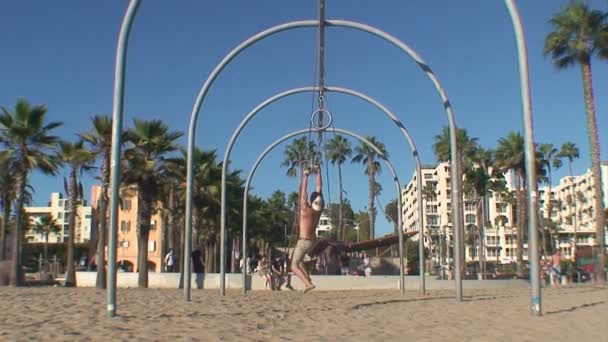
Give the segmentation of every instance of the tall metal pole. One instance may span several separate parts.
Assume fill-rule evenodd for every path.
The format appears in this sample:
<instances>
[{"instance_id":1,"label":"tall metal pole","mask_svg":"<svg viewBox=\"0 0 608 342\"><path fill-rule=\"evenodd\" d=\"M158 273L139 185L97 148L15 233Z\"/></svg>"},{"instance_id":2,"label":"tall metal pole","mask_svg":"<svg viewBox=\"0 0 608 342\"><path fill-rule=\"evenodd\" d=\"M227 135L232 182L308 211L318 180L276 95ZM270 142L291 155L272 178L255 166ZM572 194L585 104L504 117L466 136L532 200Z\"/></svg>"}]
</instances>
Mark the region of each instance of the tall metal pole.
<instances>
[{"instance_id":1,"label":"tall metal pole","mask_svg":"<svg viewBox=\"0 0 608 342\"><path fill-rule=\"evenodd\" d=\"M424 238L425 236L423 227L424 227L424 213L422 189L422 176L420 160L417 155L418 151L415 151L416 168L417 172L416 176L417 180L417 197L419 218L418 223L419 252L419 270L420 275L419 282L419 295L425 295L425 270L424 263L425 265L424 252Z\"/></svg>"},{"instance_id":2,"label":"tall metal pole","mask_svg":"<svg viewBox=\"0 0 608 342\"><path fill-rule=\"evenodd\" d=\"M522 21L515 0L505 0L512 22L517 43L520 78L521 96L523 117L525 152L525 164L527 175L527 203L530 213L527 220L529 241L528 242L528 256L530 264L531 298L531 313L534 317L542 315L539 261L538 237L537 224L537 196L536 192L537 188L533 121L530 88L527 45Z\"/></svg>"},{"instance_id":3,"label":"tall metal pole","mask_svg":"<svg viewBox=\"0 0 608 342\"><path fill-rule=\"evenodd\" d=\"M107 296L107 317L114 317L116 313L116 261L117 229L120 174L120 165L122 125L124 110L124 91L126 59L128 40L134 18L140 5L140 0L131 0L122 23L117 46L115 71L113 103L112 139L110 173L110 220L108 244L108 255ZM98 265L98 267L103 267L106 265Z\"/></svg>"}]
</instances>

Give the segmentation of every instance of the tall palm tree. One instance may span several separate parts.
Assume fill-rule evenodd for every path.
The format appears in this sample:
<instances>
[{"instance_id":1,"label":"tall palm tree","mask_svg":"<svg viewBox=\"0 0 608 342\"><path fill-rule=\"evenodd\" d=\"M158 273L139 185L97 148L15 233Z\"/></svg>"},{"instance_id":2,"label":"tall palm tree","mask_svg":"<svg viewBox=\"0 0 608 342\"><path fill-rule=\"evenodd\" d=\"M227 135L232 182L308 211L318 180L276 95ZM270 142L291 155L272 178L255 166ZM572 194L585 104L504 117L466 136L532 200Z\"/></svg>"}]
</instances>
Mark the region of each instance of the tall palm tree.
<instances>
[{"instance_id":1,"label":"tall palm tree","mask_svg":"<svg viewBox=\"0 0 608 342\"><path fill-rule=\"evenodd\" d=\"M518 275L523 275L523 251L524 229L524 223L526 212L524 195L522 185L525 181L524 146L524 140L519 132L510 132L506 138L499 138L498 145L495 154L495 160L494 165L497 169L505 171L510 170L514 170L516 191L517 197L516 204L518 209L517 222L517 253Z\"/></svg>"},{"instance_id":2,"label":"tall palm tree","mask_svg":"<svg viewBox=\"0 0 608 342\"><path fill-rule=\"evenodd\" d=\"M458 128L456 137L458 148L457 154L459 160L458 179L461 180L460 185L459 193L464 195L464 185L462 181L465 169L468 165L467 160L471 157L474 150L478 143L478 139L473 137L469 137L466 129ZM433 149L436 157L439 162L449 162L451 158L450 130L448 126L444 126L441 133L435 136L434 139ZM461 219L460 225L461 229L460 233L464 238L464 215L460 215ZM463 262L461 269L464 265L464 244L462 244L461 248L458 248ZM463 207L455 208L452 210L457 210L461 213L463 213ZM463 206L463 200L459 203Z\"/></svg>"},{"instance_id":3,"label":"tall palm tree","mask_svg":"<svg viewBox=\"0 0 608 342\"><path fill-rule=\"evenodd\" d=\"M47 110L46 106L42 105L33 106L27 101L19 98L12 113L8 108L3 108L0 117L0 144L6 149L0 153L0 160L11 160L15 167L15 174L17 178L16 201L16 219L14 239L12 254L11 286L20 286L21 248L23 228L26 223L22 213L27 194L28 175L31 171L38 170L46 174L55 174L60 161L54 152L59 139L50 133L55 129L61 126L62 122L45 122Z\"/></svg>"},{"instance_id":4,"label":"tall palm tree","mask_svg":"<svg viewBox=\"0 0 608 342\"><path fill-rule=\"evenodd\" d=\"M2 214L2 224L0 228L0 260L6 260L6 238L8 235L9 222L10 222L11 207L16 195L16 179L14 171L14 167L10 161L11 160L5 160L0 163L0 206Z\"/></svg>"},{"instance_id":5,"label":"tall palm tree","mask_svg":"<svg viewBox=\"0 0 608 342\"><path fill-rule=\"evenodd\" d=\"M48 260L48 249L49 237L52 233L56 235L60 233L62 228L58 221L51 215L44 215L32 226L32 230L35 234L39 234L44 237L45 244L44 247L44 252L45 260Z\"/></svg>"},{"instance_id":6,"label":"tall palm tree","mask_svg":"<svg viewBox=\"0 0 608 342\"><path fill-rule=\"evenodd\" d=\"M591 170L594 186L595 201L594 206L596 230L596 239L600 246L604 246L605 226L605 220L601 186L600 147L593 89L591 59L594 55L604 58L608 58L608 14L602 11L590 9L586 3L581 1L577 1L569 4L551 18L549 22L554 30L545 38L544 54L552 57L555 67L560 71L576 64L580 65L583 83L586 117L590 148ZM600 269L604 270L604 253L598 253L598 265ZM605 273L600 272L598 279L601 285L605 283Z\"/></svg>"},{"instance_id":7,"label":"tall palm tree","mask_svg":"<svg viewBox=\"0 0 608 342\"><path fill-rule=\"evenodd\" d=\"M352 156L351 142L340 135L336 135L326 143L326 155L328 159L333 165L337 165L338 170L339 188L339 210L338 233L338 240L345 240L345 231L343 221L343 208L344 204L343 193L342 170L341 166L346 160Z\"/></svg>"},{"instance_id":8,"label":"tall palm tree","mask_svg":"<svg viewBox=\"0 0 608 342\"><path fill-rule=\"evenodd\" d=\"M308 138L303 136L302 138L296 139L286 147L284 154L284 160L281 165L288 168L287 175L291 177L296 177L298 174L298 170L302 170L304 168L310 166L311 161L320 160L320 154L314 141L306 139Z\"/></svg>"},{"instance_id":9,"label":"tall palm tree","mask_svg":"<svg viewBox=\"0 0 608 342\"><path fill-rule=\"evenodd\" d=\"M504 180L504 176L499 172L492 172L491 167L494 161L494 151L479 146L474 149L470 163L465 172L465 193L471 194L475 203L476 213L476 232L479 243L478 247L479 253L478 257L481 274L485 277L485 228L486 224L485 219L487 211L487 197L491 191L497 191L503 186Z\"/></svg>"},{"instance_id":10,"label":"tall palm tree","mask_svg":"<svg viewBox=\"0 0 608 342\"><path fill-rule=\"evenodd\" d=\"M552 189L552 167L555 169L559 169L562 165L562 161L557 148L555 148L553 144L546 143L538 145L538 152L540 155L540 161L546 170L548 178L547 180L548 188L548 195L549 195L546 208L547 218L546 222L551 221L551 215L553 206ZM544 249L548 252L546 240L545 227L543 227L543 234L545 242Z\"/></svg>"},{"instance_id":11,"label":"tall palm tree","mask_svg":"<svg viewBox=\"0 0 608 342\"><path fill-rule=\"evenodd\" d=\"M365 165L364 174L368 176L369 194L368 201L369 205L368 208L369 216L370 238L375 239L375 218L376 212L374 199L379 192L377 184L374 177L381 172L381 163L377 160L378 156L374 149L366 144L362 143L353 149L355 154L351 161L353 163L359 163ZM379 149L386 158L388 158L388 153L384 144L372 136L366 136L366 139Z\"/></svg>"},{"instance_id":12,"label":"tall palm tree","mask_svg":"<svg viewBox=\"0 0 608 342\"><path fill-rule=\"evenodd\" d=\"M578 210L576 203L574 189L574 179L572 167L574 159L578 159L580 154L577 146L573 142L567 141L562 144L562 145L558 154L557 157L567 159L568 163L569 176L570 186L570 194L568 195L567 202L569 209L571 213L571 223L574 230L574 234L575 238L578 228L578 218L576 214ZM576 253L573 253L574 258Z\"/></svg>"},{"instance_id":13,"label":"tall palm tree","mask_svg":"<svg viewBox=\"0 0 608 342\"><path fill-rule=\"evenodd\" d=\"M76 287L76 282L74 256L75 228L78 207L82 205L83 198L82 183L79 182L78 178L84 171L88 171L93 168L94 156L93 152L84 147L84 141L80 140L74 143L64 141L60 141L58 154L63 163L68 167L69 173L69 181L67 181L66 191L69 199L70 211L68 223L69 231L67 246L67 271L65 281L65 287Z\"/></svg>"},{"instance_id":14,"label":"tall palm tree","mask_svg":"<svg viewBox=\"0 0 608 342\"><path fill-rule=\"evenodd\" d=\"M138 286L146 288L148 284L148 243L151 224L151 217L156 203L159 199L159 176L165 164L165 159L169 154L177 149L176 140L182 136L182 132L170 132L168 126L160 120L148 120L133 119L134 127L126 132L126 139L130 146L126 149L123 157L124 167L123 183L135 186L137 190L137 198L138 202L137 215L138 259Z\"/></svg>"},{"instance_id":15,"label":"tall palm tree","mask_svg":"<svg viewBox=\"0 0 608 342\"><path fill-rule=\"evenodd\" d=\"M96 236L97 243L95 257L97 268L96 287L103 290L106 286L106 270L105 251L107 238L108 212L108 204L109 202L108 193L110 178L111 144L112 138L112 120L110 116L104 115L99 115L91 117L92 129L88 132L78 134L83 140L89 144L91 150L95 156L101 160L100 173L98 177L101 181L101 190L99 200L96 204L98 208L96 220L98 224L98 230Z\"/></svg>"}]
</instances>

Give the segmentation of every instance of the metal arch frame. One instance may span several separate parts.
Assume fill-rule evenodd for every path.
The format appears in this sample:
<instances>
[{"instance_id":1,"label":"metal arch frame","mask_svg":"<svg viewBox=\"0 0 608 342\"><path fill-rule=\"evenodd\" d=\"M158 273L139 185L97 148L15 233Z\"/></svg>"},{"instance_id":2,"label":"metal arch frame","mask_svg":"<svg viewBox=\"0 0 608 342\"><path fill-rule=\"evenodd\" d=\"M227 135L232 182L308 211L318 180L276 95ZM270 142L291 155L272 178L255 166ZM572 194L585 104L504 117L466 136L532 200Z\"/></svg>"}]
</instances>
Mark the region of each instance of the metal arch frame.
<instances>
[{"instance_id":1,"label":"metal arch frame","mask_svg":"<svg viewBox=\"0 0 608 342\"><path fill-rule=\"evenodd\" d=\"M420 158L415 144L405 126L396 116L395 114L378 101L371 97L363 93L348 88L326 86L325 91L342 93L361 99L375 106L386 114L397 126L401 131L410 145L415 161L416 166L417 192L419 219L418 223L419 237L419 253L423 256L424 246L424 242L420 237L424 236L423 224L422 183L422 175ZM269 98L262 102L247 114L233 133L225 150L223 165L228 165L229 158L237 138L252 118L269 105L285 97L296 94L306 92L319 92L319 87L308 87L294 88L277 94ZM226 186L227 168L222 168L221 202L223 208L226 204ZM225 268L220 267L220 291L223 296L225 292ZM419 290L422 296L425 292L425 281L424 276L420 276ZM221 227L225 230L225 215L221 214ZM424 259L420 257L419 261L421 270L424 269ZM221 244L223 245L227 242L221 238ZM185 286L188 286L188 278L186 278ZM225 238L225 233L220 235ZM402 224L398 227L402 230Z\"/></svg>"},{"instance_id":2,"label":"metal arch frame","mask_svg":"<svg viewBox=\"0 0 608 342\"><path fill-rule=\"evenodd\" d=\"M139 7L140 0L130 0L127 10L123 19L117 45L116 56L113 102L113 116L112 139L113 146L111 154L111 187L109 239L108 246L108 261L116 259L116 240L117 213L118 201L111 198L117 198L120 168L120 146L124 105L124 89L126 62L126 56L129 36L133 20ZM528 188L527 196L530 207L535 207L536 198L534 177L535 173L533 165L534 151L534 139L528 64L528 55L523 24L515 0L504 0L510 15L517 43L522 107L522 115L525 144L526 168L532 171L528 176L529 184L534 185ZM538 254L538 241L535 215L529 215L528 220L528 228L530 236L531 256L531 268L530 277L532 286L531 301L531 312L533 316L542 316L542 296L540 290L540 280ZM114 317L116 312L115 297L116 284L115 267L109 263L109 272L107 284L107 317ZM451 107L439 84L430 70L425 69L426 64L418 64L428 73L443 100L450 124L450 134L454 138L456 129ZM194 141L194 134L198 113L204 97L207 91L202 88L197 99L190 123L189 140ZM454 156L456 140L451 138L452 179L456 182L461 181L455 176L457 168L453 164L459 162ZM459 270L455 270L457 299L462 300L462 284ZM191 196L192 177L191 173L192 165L189 157L188 164L188 186L187 190ZM214 79L229 60L224 65L216 67ZM191 225L191 207L186 226ZM275 32L290 29L284 26ZM207 89L212 82L208 79L206 83ZM188 148L189 153L193 150L189 143ZM452 201L455 205L461 201L457 198L458 202ZM230 59L236 57L237 51ZM455 193L453 185L451 193ZM459 209L457 215L462 216ZM461 223L456 221L455 227ZM187 201L192 200L188 196Z\"/></svg>"},{"instance_id":3,"label":"metal arch frame","mask_svg":"<svg viewBox=\"0 0 608 342\"><path fill-rule=\"evenodd\" d=\"M369 33L390 43L397 47L414 60L431 81L441 99L448 118L448 123L450 134L451 158L451 177L452 181L451 200L453 204L452 217L452 223L454 230L455 243L458 247L459 253L455 253L454 258L455 265L461 265L461 260L462 240L461 235L462 221L460 187L461 182L458 176L459 164L457 153L457 129L453 111L447 95L438 79L425 61L409 46L397 38L374 27L356 22L345 20L326 20L325 23L329 26L349 28ZM189 270L191 261L189 256L191 252L192 208L193 164L192 156L195 145L196 124L203 101L213 83L223 69L238 55L245 49L264 38L279 32L302 27L315 27L319 25L319 20L303 20L290 22L272 27L262 31L242 42L224 57L216 66L208 77L201 89L195 101L191 115L189 130L187 152L186 208L185 212L186 218L185 231L186 237L184 259L184 269ZM462 281L460 267L455 267L456 299L462 302ZM185 280L184 295L186 301L190 301L190 294L186 287L190 280L189 272L185 272ZM225 269L225 245L221 244L220 267ZM225 227L221 226L221 240L225 242ZM225 208L221 207L221 216L225 217ZM223 287L221 286L221 294L224 295ZM221 277L220 282L226 281Z\"/></svg>"},{"instance_id":4,"label":"metal arch frame","mask_svg":"<svg viewBox=\"0 0 608 342\"><path fill-rule=\"evenodd\" d=\"M260 163L272 150L285 141L295 136L309 133L310 129L303 129L289 133L278 139L267 147L258 157L254 163L245 183L243 203L243 221L242 244L242 256L246 259L247 247L247 217L248 219L247 209L248 197L251 181ZM337 128L331 128L326 131L348 135L357 139L371 147L386 163L393 176L398 196L398 226L401 227L402 223L402 207L401 186L396 171L388 158L372 143L367 139L349 130ZM400 276L399 287L401 294L405 293L404 281L405 281L403 269L404 269L403 248L403 231L400 227L399 232L399 247L400 269ZM247 268L245 264L242 270L242 278L243 294L247 293ZM421 277L425 276L421 273Z\"/></svg>"}]
</instances>

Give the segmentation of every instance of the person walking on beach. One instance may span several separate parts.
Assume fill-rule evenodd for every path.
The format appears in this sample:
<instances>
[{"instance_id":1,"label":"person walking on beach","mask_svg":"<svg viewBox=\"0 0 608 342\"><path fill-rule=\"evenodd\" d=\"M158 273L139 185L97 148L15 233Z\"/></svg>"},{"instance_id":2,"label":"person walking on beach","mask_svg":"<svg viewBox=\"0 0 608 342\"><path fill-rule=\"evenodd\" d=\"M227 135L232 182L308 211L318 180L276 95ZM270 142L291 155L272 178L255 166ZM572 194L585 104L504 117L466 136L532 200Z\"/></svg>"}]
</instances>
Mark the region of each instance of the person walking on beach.
<instances>
[{"instance_id":1,"label":"person walking on beach","mask_svg":"<svg viewBox=\"0 0 608 342\"><path fill-rule=\"evenodd\" d=\"M551 280L553 284L554 285L559 287L560 282L561 278L561 254L559 250L556 250L552 257L551 276Z\"/></svg>"},{"instance_id":2,"label":"person walking on beach","mask_svg":"<svg viewBox=\"0 0 608 342\"><path fill-rule=\"evenodd\" d=\"M174 257L173 250L172 247L166 255L164 260L165 262L165 268L166 272L173 272L175 258Z\"/></svg>"},{"instance_id":3,"label":"person walking on beach","mask_svg":"<svg viewBox=\"0 0 608 342\"><path fill-rule=\"evenodd\" d=\"M310 203L307 194L308 178L311 170L307 168L303 170L300 188L300 214L299 237L295 247L291 267L295 275L305 284L305 289L301 292L305 293L315 288L303 264L303 260L305 256L312 248L316 239L315 231L320 219L324 204L322 193L322 180L319 165L314 165L313 170L316 174L315 190L310 196Z\"/></svg>"}]
</instances>

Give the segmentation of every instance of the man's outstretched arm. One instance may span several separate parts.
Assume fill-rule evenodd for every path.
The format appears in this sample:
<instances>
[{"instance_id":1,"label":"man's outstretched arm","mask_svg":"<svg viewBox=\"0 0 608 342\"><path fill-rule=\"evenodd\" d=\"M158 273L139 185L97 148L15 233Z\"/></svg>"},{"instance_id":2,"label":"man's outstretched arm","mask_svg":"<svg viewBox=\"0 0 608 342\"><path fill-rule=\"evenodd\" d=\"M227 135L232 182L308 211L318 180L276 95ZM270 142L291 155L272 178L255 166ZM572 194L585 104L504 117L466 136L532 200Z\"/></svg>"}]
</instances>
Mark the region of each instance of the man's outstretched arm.
<instances>
[{"instance_id":1,"label":"man's outstretched arm","mask_svg":"<svg viewBox=\"0 0 608 342\"><path fill-rule=\"evenodd\" d=\"M321 193L322 193L322 182L321 171L319 165L315 165L314 168L316 173L315 190L316 192Z\"/></svg>"},{"instance_id":2,"label":"man's outstretched arm","mask_svg":"<svg viewBox=\"0 0 608 342\"><path fill-rule=\"evenodd\" d=\"M302 170L302 175L300 187L300 208L303 208L308 204L307 199L308 195L307 194L307 188L309 172L311 172L307 169Z\"/></svg>"}]
</instances>

